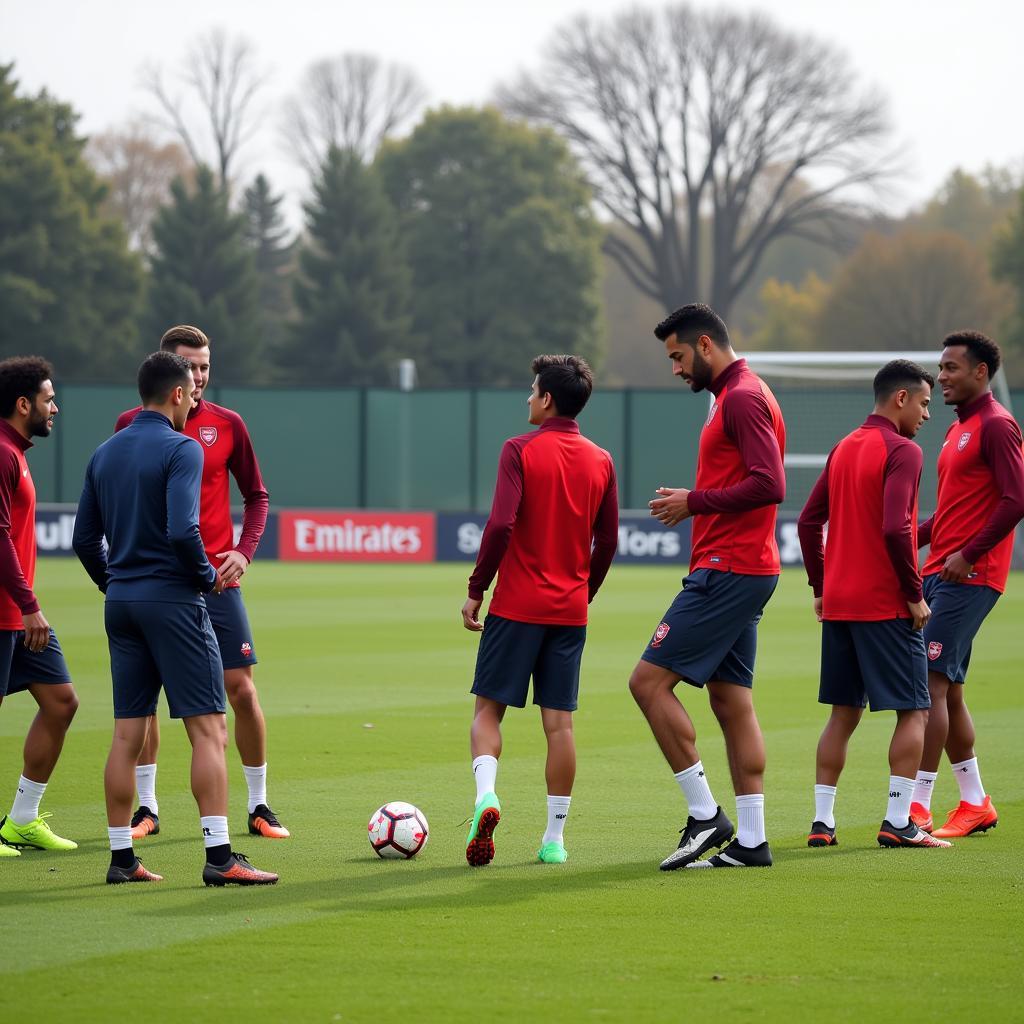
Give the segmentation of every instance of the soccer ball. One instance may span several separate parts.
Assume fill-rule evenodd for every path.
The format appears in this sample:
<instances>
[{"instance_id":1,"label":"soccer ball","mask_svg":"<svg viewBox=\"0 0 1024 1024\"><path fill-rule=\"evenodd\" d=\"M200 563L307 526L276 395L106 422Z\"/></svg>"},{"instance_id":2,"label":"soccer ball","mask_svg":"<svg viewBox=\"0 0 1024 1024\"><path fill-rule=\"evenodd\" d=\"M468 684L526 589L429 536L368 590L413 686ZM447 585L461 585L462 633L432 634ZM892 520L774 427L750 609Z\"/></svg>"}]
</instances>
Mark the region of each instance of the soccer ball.
<instances>
[{"instance_id":1,"label":"soccer ball","mask_svg":"<svg viewBox=\"0 0 1024 1024\"><path fill-rule=\"evenodd\" d=\"M389 859L408 859L417 855L428 842L429 830L427 821L421 810L406 802L389 802L378 809L371 815L368 825L368 836L370 844L379 857Z\"/></svg>"}]
</instances>

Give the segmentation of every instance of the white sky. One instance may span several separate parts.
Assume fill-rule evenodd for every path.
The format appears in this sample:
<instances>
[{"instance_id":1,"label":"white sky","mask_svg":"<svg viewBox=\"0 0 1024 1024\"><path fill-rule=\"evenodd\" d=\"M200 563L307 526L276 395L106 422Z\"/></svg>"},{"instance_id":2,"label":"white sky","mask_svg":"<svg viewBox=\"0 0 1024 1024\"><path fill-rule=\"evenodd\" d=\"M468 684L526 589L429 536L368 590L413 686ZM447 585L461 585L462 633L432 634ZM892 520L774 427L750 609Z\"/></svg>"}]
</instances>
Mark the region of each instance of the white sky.
<instances>
[{"instance_id":1,"label":"white sky","mask_svg":"<svg viewBox=\"0 0 1024 1024\"><path fill-rule=\"evenodd\" d=\"M287 191L293 216L305 181L280 141L276 103L294 90L305 67L316 59L352 51L370 52L412 67L428 87L431 104L486 102L496 84L534 61L553 27L583 8L596 17L623 9L632 0L389 0L379 5L368 1L167 0L0 0L0 62L13 62L23 87L33 92L44 86L83 115L79 126L87 134L122 125L130 116L153 110L139 83L139 67L154 60L172 67L195 37L214 25L250 37L269 72L262 129L244 153L244 179L264 170L276 191ZM787 28L816 35L846 48L864 83L879 86L888 97L897 142L903 146L905 172L898 182L892 209L898 212L927 198L955 166L977 171L987 163L1024 167L1024 3L1006 0L730 0L732 9L766 11ZM695 7L720 6L707 0L695 0ZM663 6L666 0L647 0L647 6Z\"/></svg>"}]
</instances>

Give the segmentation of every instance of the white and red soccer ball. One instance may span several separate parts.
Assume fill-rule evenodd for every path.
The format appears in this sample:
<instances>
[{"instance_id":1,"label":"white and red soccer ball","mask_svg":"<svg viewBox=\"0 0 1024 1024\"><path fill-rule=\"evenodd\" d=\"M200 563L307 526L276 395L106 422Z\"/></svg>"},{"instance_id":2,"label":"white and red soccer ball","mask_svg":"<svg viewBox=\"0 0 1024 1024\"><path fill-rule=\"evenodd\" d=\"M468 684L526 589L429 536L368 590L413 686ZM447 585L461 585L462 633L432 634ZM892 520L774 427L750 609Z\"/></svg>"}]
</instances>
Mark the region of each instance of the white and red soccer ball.
<instances>
[{"instance_id":1,"label":"white and red soccer ball","mask_svg":"<svg viewBox=\"0 0 1024 1024\"><path fill-rule=\"evenodd\" d=\"M387 859L409 859L417 855L427 843L429 835L428 823L422 812L412 804L401 802L388 802L371 815L368 825L368 836L370 844L379 857Z\"/></svg>"}]
</instances>

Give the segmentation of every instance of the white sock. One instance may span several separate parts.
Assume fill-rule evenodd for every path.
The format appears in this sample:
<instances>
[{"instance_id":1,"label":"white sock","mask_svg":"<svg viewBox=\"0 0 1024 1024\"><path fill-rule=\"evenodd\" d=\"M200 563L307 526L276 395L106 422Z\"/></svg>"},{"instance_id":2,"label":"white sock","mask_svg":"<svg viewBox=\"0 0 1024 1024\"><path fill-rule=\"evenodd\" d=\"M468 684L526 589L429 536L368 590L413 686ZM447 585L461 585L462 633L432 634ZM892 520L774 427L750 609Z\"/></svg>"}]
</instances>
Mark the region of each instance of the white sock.
<instances>
[{"instance_id":1,"label":"white sock","mask_svg":"<svg viewBox=\"0 0 1024 1024\"><path fill-rule=\"evenodd\" d=\"M206 848L229 845L228 822L226 816L201 816L200 821L204 842Z\"/></svg>"},{"instance_id":2,"label":"white sock","mask_svg":"<svg viewBox=\"0 0 1024 1024\"><path fill-rule=\"evenodd\" d=\"M135 770L136 778L136 785L139 802L139 806L145 806L154 814L158 814L158 807L155 788L156 784L157 763L146 765L137 765Z\"/></svg>"},{"instance_id":3,"label":"white sock","mask_svg":"<svg viewBox=\"0 0 1024 1024\"><path fill-rule=\"evenodd\" d=\"M737 817L738 821L736 837L740 845L749 848L757 847L766 841L764 818L764 794L751 794L749 795L737 795L736 799Z\"/></svg>"},{"instance_id":4,"label":"white sock","mask_svg":"<svg viewBox=\"0 0 1024 1024\"><path fill-rule=\"evenodd\" d=\"M133 845L130 826L123 827L108 827L109 846L112 852L125 849L132 849Z\"/></svg>"},{"instance_id":5,"label":"white sock","mask_svg":"<svg viewBox=\"0 0 1024 1024\"><path fill-rule=\"evenodd\" d=\"M910 805L914 787L914 781L904 777L890 776L889 783L889 797L885 819L895 828L905 828L909 822Z\"/></svg>"},{"instance_id":6,"label":"white sock","mask_svg":"<svg viewBox=\"0 0 1024 1024\"><path fill-rule=\"evenodd\" d=\"M478 801L487 794L495 791L496 779L498 764L497 758L491 755L480 755L472 761L472 768L476 783L476 800Z\"/></svg>"},{"instance_id":7,"label":"white sock","mask_svg":"<svg viewBox=\"0 0 1024 1024\"><path fill-rule=\"evenodd\" d=\"M688 803L689 813L694 819L704 821L715 817L718 809L718 805L708 785L702 762L698 760L694 765L674 775Z\"/></svg>"},{"instance_id":8,"label":"white sock","mask_svg":"<svg viewBox=\"0 0 1024 1024\"><path fill-rule=\"evenodd\" d=\"M542 845L552 842L562 842L565 820L567 819L571 798L570 796L563 796L547 795L547 827L542 840Z\"/></svg>"},{"instance_id":9,"label":"white sock","mask_svg":"<svg viewBox=\"0 0 1024 1024\"><path fill-rule=\"evenodd\" d=\"M267 764L253 767L243 765L243 770L248 786L248 813L253 813L258 806L267 804L266 788Z\"/></svg>"},{"instance_id":10,"label":"white sock","mask_svg":"<svg viewBox=\"0 0 1024 1024\"><path fill-rule=\"evenodd\" d=\"M23 775L19 777L18 789L9 816L12 822L17 825L25 825L35 820L39 815L39 805L47 787L47 783L38 783L28 779Z\"/></svg>"},{"instance_id":11,"label":"white sock","mask_svg":"<svg viewBox=\"0 0 1024 1024\"><path fill-rule=\"evenodd\" d=\"M977 757L951 765L953 771L960 790L961 801L977 806L983 804L986 796L980 775Z\"/></svg>"},{"instance_id":12,"label":"white sock","mask_svg":"<svg viewBox=\"0 0 1024 1024\"><path fill-rule=\"evenodd\" d=\"M938 773L932 772L918 771L914 785L912 796L912 803L917 803L929 811L935 782Z\"/></svg>"},{"instance_id":13,"label":"white sock","mask_svg":"<svg viewBox=\"0 0 1024 1024\"><path fill-rule=\"evenodd\" d=\"M814 788L815 812L814 820L820 822L830 828L835 828L834 807L837 787L820 784L816 784Z\"/></svg>"}]
</instances>

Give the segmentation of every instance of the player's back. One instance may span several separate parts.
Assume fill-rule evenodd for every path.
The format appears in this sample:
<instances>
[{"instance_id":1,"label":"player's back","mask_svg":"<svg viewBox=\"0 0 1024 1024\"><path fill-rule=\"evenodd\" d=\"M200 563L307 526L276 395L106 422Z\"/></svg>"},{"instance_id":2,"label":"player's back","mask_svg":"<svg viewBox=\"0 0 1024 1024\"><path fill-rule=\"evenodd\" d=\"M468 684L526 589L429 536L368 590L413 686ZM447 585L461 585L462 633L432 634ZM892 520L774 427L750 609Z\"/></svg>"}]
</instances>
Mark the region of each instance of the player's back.
<instances>
[{"instance_id":1,"label":"player's back","mask_svg":"<svg viewBox=\"0 0 1024 1024\"><path fill-rule=\"evenodd\" d=\"M606 493L615 480L612 456L581 434L575 421L560 419L548 422L539 430L505 442L518 447L522 470L522 497L507 550L502 561L490 611L496 615L520 621L582 626L587 620L588 583L594 524Z\"/></svg>"}]
</instances>

